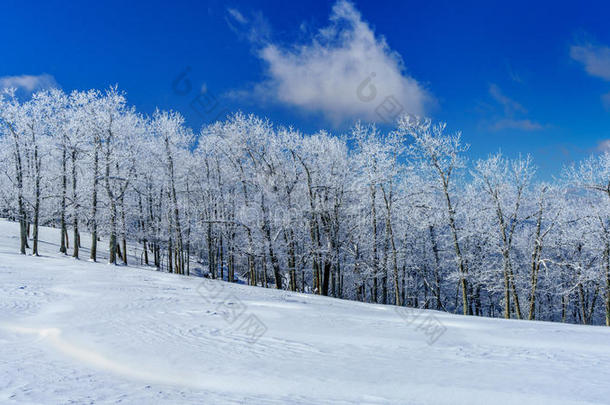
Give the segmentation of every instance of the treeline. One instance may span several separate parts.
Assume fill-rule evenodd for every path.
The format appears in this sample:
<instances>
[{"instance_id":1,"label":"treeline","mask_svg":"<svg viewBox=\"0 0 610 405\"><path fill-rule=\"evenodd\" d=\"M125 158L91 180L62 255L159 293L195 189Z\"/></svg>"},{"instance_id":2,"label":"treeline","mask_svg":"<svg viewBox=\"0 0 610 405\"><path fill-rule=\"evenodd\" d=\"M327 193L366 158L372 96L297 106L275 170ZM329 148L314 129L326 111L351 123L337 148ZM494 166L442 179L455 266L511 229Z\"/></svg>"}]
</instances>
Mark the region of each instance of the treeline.
<instances>
[{"instance_id":1,"label":"treeline","mask_svg":"<svg viewBox=\"0 0 610 405\"><path fill-rule=\"evenodd\" d=\"M426 308L485 316L610 325L610 153L599 154L566 169L551 183L535 181L535 167L528 156L510 159L498 154L470 163L459 134L448 134L444 125L404 115L389 133L380 133L374 126L357 123L348 133L337 137L323 131L307 136L292 128L274 126L267 120L239 113L205 127L195 136L178 113L159 111L147 117L126 104L125 94L115 88L66 94L59 90L38 92L28 101L19 101L10 90L0 97L0 205L3 215L20 223L20 253L38 255L38 228L43 225L56 227L60 252L80 258L80 232L92 233L89 260L98 260L97 240L109 240L109 263L128 265L128 250L138 247L140 262L163 271L190 275L190 262L197 261L214 278L349 299Z\"/></svg>"}]
</instances>

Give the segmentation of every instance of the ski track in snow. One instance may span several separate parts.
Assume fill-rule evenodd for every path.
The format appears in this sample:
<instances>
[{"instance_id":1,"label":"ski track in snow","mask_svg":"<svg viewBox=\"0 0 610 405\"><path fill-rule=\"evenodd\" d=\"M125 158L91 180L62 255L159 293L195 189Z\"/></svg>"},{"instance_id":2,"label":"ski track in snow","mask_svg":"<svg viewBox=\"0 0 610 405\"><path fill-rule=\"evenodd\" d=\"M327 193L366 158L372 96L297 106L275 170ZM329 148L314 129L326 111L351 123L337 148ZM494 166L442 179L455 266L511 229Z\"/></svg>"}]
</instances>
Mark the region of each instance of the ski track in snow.
<instances>
[{"instance_id":1,"label":"ski track in snow","mask_svg":"<svg viewBox=\"0 0 610 405\"><path fill-rule=\"evenodd\" d=\"M399 316L393 307L360 303L160 273L150 269L131 268L79 261L56 254L56 230L42 229L43 257L24 257L16 254L18 225L0 220L0 390L0 404L408 404L610 404L610 328L457 316L433 311L421 311L433 315L448 329L434 344L428 345L425 334ZM266 333L253 344L235 329L239 319L230 325L223 317L222 304L229 295L234 305L245 304L246 314L255 314L267 327ZM203 293L220 285L222 293L213 299ZM83 246L88 246L88 238L83 234ZM88 251L83 248L82 257L88 257Z\"/></svg>"}]
</instances>

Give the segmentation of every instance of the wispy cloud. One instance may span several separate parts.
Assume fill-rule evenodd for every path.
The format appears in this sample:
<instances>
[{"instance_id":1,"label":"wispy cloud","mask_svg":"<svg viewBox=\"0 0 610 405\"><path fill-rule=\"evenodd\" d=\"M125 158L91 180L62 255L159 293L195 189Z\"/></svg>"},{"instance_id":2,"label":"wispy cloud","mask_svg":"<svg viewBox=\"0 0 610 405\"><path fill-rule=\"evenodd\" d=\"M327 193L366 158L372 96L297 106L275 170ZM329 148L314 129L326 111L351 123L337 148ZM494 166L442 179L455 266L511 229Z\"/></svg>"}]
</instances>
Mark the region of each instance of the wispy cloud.
<instances>
[{"instance_id":1,"label":"wispy cloud","mask_svg":"<svg viewBox=\"0 0 610 405\"><path fill-rule=\"evenodd\" d=\"M512 115L516 112L528 113L527 111L521 104L505 95L497 85L492 83L489 88L489 93L494 100L503 106L506 115Z\"/></svg>"},{"instance_id":2,"label":"wispy cloud","mask_svg":"<svg viewBox=\"0 0 610 405\"><path fill-rule=\"evenodd\" d=\"M585 70L589 75L610 81L610 47L588 43L583 45L572 45L570 48L570 54L571 58L583 64Z\"/></svg>"},{"instance_id":3,"label":"wispy cloud","mask_svg":"<svg viewBox=\"0 0 610 405\"><path fill-rule=\"evenodd\" d=\"M235 20L241 24L246 24L248 21L243 15L240 11L234 8L228 8L227 11Z\"/></svg>"},{"instance_id":4,"label":"wispy cloud","mask_svg":"<svg viewBox=\"0 0 610 405\"><path fill-rule=\"evenodd\" d=\"M606 110L610 112L610 92L606 93L601 95L601 100L603 105Z\"/></svg>"},{"instance_id":5,"label":"wispy cloud","mask_svg":"<svg viewBox=\"0 0 610 405\"><path fill-rule=\"evenodd\" d=\"M269 41L271 30L267 20L260 12L251 13L253 14L247 17L239 10L235 8L228 8L225 20L230 29L242 38L252 43L256 46L263 46Z\"/></svg>"},{"instance_id":6,"label":"wispy cloud","mask_svg":"<svg viewBox=\"0 0 610 405\"><path fill-rule=\"evenodd\" d=\"M511 70L508 71L508 74L511 79L512 80L517 83L522 83L524 82L523 79L519 73L511 69Z\"/></svg>"},{"instance_id":7,"label":"wispy cloud","mask_svg":"<svg viewBox=\"0 0 610 405\"><path fill-rule=\"evenodd\" d=\"M502 107L503 115L491 123L488 127L493 131L498 131L510 129L524 131L536 131L544 129L546 125L541 124L526 117L528 113L527 109L520 103L504 94L504 93L497 84L492 83L489 87L489 94L494 101Z\"/></svg>"},{"instance_id":8,"label":"wispy cloud","mask_svg":"<svg viewBox=\"0 0 610 405\"><path fill-rule=\"evenodd\" d=\"M253 93L255 97L277 102L309 112L320 113L336 125L355 118L373 121L380 119L374 108L386 98L392 95L407 113L424 115L433 98L418 81L407 73L401 56L390 48L384 37L377 35L351 2L340 0L333 6L328 25L307 36L306 41L289 45L280 45L270 41L258 48L257 56L265 62L267 79L256 85ZM375 93L374 99L364 101L357 93L359 86L368 78L372 79L367 83L369 94ZM240 13L233 16L235 21L239 20Z\"/></svg>"},{"instance_id":9,"label":"wispy cloud","mask_svg":"<svg viewBox=\"0 0 610 405\"><path fill-rule=\"evenodd\" d=\"M596 151L601 153L610 152L610 139L606 139L608 140L603 140L599 142L596 148Z\"/></svg>"},{"instance_id":10,"label":"wispy cloud","mask_svg":"<svg viewBox=\"0 0 610 405\"><path fill-rule=\"evenodd\" d=\"M600 78L606 81L610 81L610 47L603 45L599 45L590 42L582 44L570 46L570 54L571 58L581 63L588 74L594 77ZM602 104L607 111L610 111L610 93L601 95Z\"/></svg>"},{"instance_id":11,"label":"wispy cloud","mask_svg":"<svg viewBox=\"0 0 610 405\"><path fill-rule=\"evenodd\" d=\"M544 125L541 124L528 119L520 119L504 118L506 119L501 119L492 124L492 130L498 131L508 129L513 129L525 131L534 131L543 129Z\"/></svg>"},{"instance_id":12,"label":"wispy cloud","mask_svg":"<svg viewBox=\"0 0 610 405\"><path fill-rule=\"evenodd\" d=\"M39 75L30 75L8 76L0 77L0 89L14 88L25 94L30 94L38 90L42 90L46 89L59 87L54 77L48 74L43 74Z\"/></svg>"}]
</instances>

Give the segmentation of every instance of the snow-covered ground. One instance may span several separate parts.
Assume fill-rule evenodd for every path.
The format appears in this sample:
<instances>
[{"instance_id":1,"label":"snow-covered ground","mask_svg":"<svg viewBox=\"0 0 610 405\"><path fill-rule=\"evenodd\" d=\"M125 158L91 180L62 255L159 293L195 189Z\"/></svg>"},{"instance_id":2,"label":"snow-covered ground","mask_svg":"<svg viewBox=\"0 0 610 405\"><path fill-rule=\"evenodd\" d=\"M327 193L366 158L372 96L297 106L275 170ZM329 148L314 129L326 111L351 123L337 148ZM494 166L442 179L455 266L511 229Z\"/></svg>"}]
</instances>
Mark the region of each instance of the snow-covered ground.
<instances>
[{"instance_id":1,"label":"snow-covered ground","mask_svg":"<svg viewBox=\"0 0 610 405\"><path fill-rule=\"evenodd\" d=\"M17 254L17 225L0 220L0 404L328 404L610 404L610 328L465 317L431 311L398 311L393 307L352 302L161 273L153 270L78 261L57 255L57 230L43 229L43 257L24 257Z\"/></svg>"}]
</instances>

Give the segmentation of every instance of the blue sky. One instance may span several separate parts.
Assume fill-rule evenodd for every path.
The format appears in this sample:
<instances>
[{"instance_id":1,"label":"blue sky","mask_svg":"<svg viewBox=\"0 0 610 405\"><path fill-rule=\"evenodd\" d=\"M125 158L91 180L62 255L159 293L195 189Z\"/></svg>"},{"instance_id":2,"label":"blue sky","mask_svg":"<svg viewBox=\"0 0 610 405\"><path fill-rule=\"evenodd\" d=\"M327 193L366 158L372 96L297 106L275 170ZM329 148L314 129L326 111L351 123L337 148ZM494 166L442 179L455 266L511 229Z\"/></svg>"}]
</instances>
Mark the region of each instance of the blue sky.
<instances>
[{"instance_id":1,"label":"blue sky","mask_svg":"<svg viewBox=\"0 0 610 405\"><path fill-rule=\"evenodd\" d=\"M519 152L532 154L543 178L558 172L563 164L610 147L610 29L607 23L610 5L600 2L502 2L391 2L371 1L337 2L315 1L286 3L281 1L137 2L108 1L102 2L30 2L5 0L0 7L4 18L0 28L0 86L20 86L24 92L54 85L66 90L100 88L116 84L128 93L128 101L147 114L157 107L181 111L195 130L224 111L240 110L263 115L280 124L293 125L309 133L324 128L336 133L345 131L356 116L383 124L398 109L446 121L450 129L463 131L463 139L471 145L472 157L483 157L500 149L511 157Z\"/></svg>"}]
</instances>

